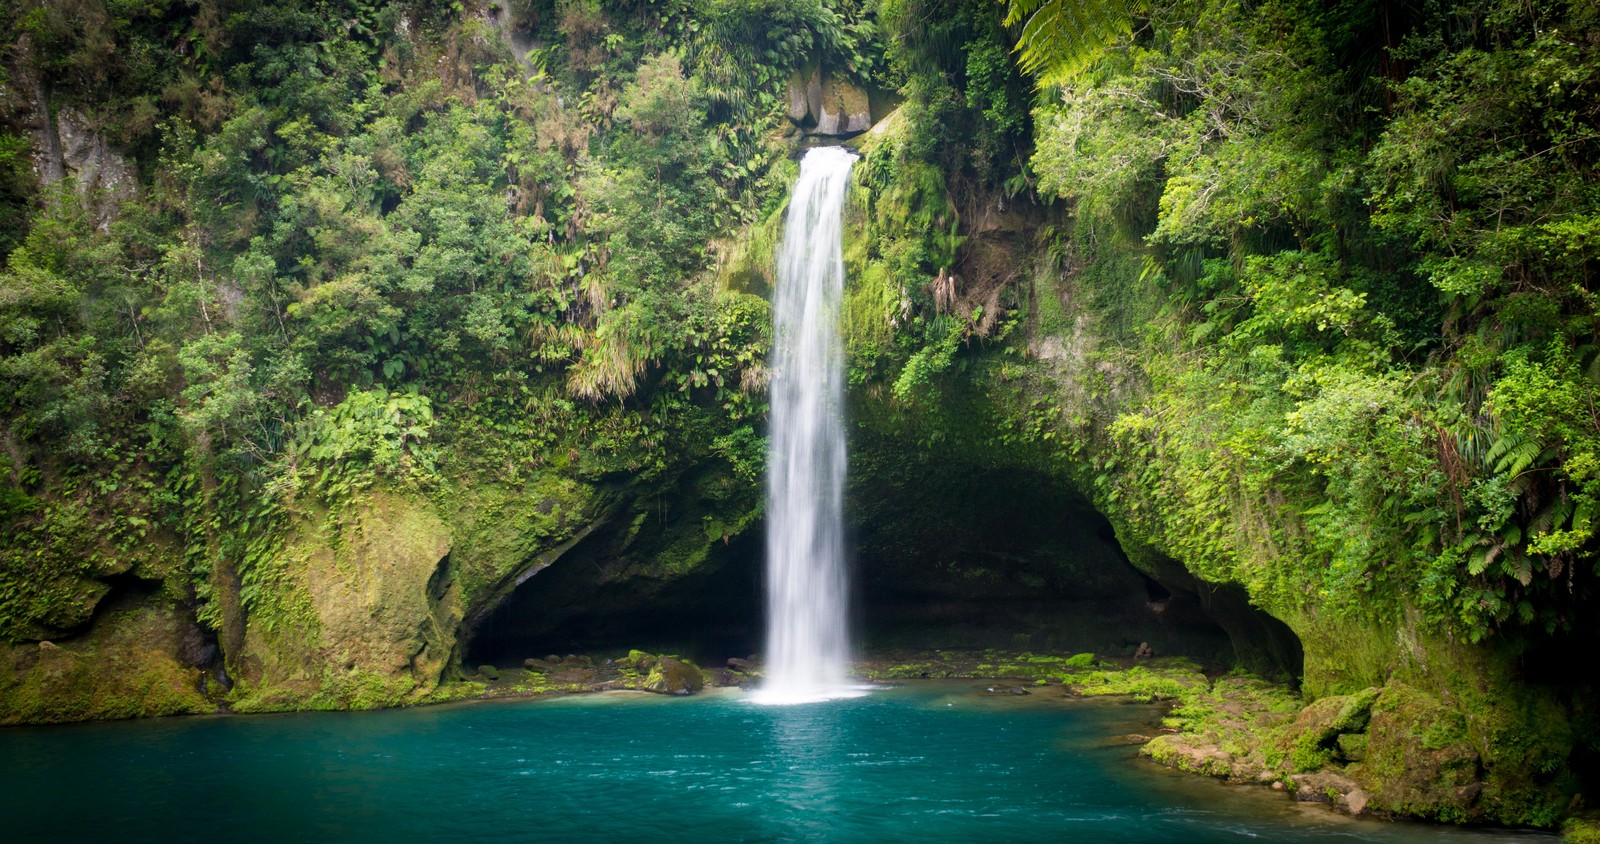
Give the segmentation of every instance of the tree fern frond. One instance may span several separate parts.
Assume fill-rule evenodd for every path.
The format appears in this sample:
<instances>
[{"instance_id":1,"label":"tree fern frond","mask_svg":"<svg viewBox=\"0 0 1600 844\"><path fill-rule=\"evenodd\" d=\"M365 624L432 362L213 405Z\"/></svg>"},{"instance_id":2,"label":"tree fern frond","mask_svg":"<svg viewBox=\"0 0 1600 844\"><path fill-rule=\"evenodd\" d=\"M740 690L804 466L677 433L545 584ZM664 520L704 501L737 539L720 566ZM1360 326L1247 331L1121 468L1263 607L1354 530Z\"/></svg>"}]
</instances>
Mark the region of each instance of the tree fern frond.
<instances>
[{"instance_id":1,"label":"tree fern frond","mask_svg":"<svg viewBox=\"0 0 1600 844\"><path fill-rule=\"evenodd\" d=\"M1482 548L1474 553L1470 558L1468 564L1468 573L1474 576L1481 575L1498 557L1505 547L1504 542L1497 542Z\"/></svg>"},{"instance_id":2,"label":"tree fern frond","mask_svg":"<svg viewBox=\"0 0 1600 844\"><path fill-rule=\"evenodd\" d=\"M1545 450L1539 442L1523 435L1513 433L1504 435L1495 441L1484 457L1484 464L1495 472L1515 477L1533 465Z\"/></svg>"},{"instance_id":3,"label":"tree fern frond","mask_svg":"<svg viewBox=\"0 0 1600 844\"><path fill-rule=\"evenodd\" d=\"M1532 560L1527 556L1519 551L1513 551L1509 558L1511 572L1522 586L1527 587L1532 583L1533 575L1533 567Z\"/></svg>"},{"instance_id":4,"label":"tree fern frond","mask_svg":"<svg viewBox=\"0 0 1600 844\"><path fill-rule=\"evenodd\" d=\"M1554 500L1539 511L1529 523L1529 533L1536 537L1540 534L1563 529L1574 512L1574 505L1570 499L1563 497Z\"/></svg>"},{"instance_id":5,"label":"tree fern frond","mask_svg":"<svg viewBox=\"0 0 1600 844\"><path fill-rule=\"evenodd\" d=\"M1007 0L1006 25L1022 25L1016 47L1019 66L1045 83L1058 82L1084 69L1116 37L1130 30L1133 15L1147 8L1147 0Z\"/></svg>"}]
</instances>

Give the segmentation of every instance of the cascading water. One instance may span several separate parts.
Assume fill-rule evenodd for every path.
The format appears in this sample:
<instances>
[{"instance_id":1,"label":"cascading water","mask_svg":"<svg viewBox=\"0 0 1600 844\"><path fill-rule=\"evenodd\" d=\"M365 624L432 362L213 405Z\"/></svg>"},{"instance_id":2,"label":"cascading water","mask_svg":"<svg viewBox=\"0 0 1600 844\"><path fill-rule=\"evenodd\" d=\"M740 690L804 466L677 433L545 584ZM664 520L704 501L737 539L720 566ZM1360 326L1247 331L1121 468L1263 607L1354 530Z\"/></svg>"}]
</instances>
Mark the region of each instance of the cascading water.
<instances>
[{"instance_id":1,"label":"cascading water","mask_svg":"<svg viewBox=\"0 0 1600 844\"><path fill-rule=\"evenodd\" d=\"M803 159L789 209L777 268L778 278L773 314L775 333L771 395L771 441L768 476L768 627L765 682L756 700L769 703L793 703L855 694L848 684L847 586L843 561L842 498L846 459L842 413L844 359L837 324L844 277L842 254L842 211L855 154L838 147L812 149Z\"/></svg>"}]
</instances>

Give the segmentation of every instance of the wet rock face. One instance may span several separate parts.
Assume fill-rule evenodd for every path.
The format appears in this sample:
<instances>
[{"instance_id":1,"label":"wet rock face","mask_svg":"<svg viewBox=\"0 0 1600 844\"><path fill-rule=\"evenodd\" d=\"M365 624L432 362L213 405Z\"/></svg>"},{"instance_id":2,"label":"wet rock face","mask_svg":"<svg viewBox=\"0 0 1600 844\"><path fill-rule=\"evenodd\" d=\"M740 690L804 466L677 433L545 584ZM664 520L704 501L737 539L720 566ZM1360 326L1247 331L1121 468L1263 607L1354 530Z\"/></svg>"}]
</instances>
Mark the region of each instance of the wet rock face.
<instances>
[{"instance_id":1,"label":"wet rock face","mask_svg":"<svg viewBox=\"0 0 1600 844\"><path fill-rule=\"evenodd\" d=\"M358 708L401 703L407 695L432 690L450 658L461 613L458 592L450 573L451 532L429 505L417 498L375 492L345 513L336 541L330 542L321 517L304 519L278 556L281 598L274 604L260 606L249 616L241 649L228 655L231 672L268 696L257 703L262 708L281 708L303 697L361 683L384 689L359 700L338 699L338 704Z\"/></svg>"},{"instance_id":2,"label":"wet rock face","mask_svg":"<svg viewBox=\"0 0 1600 844\"><path fill-rule=\"evenodd\" d=\"M29 36L24 36L14 44L12 84L24 97L33 169L41 186L49 186L71 178L82 206L93 213L99 230L106 231L116 216L118 205L137 190L138 181L136 168L98 132L90 116L70 106L52 110L48 80L39 78L32 60L33 46Z\"/></svg>"},{"instance_id":3,"label":"wet rock face","mask_svg":"<svg viewBox=\"0 0 1600 844\"><path fill-rule=\"evenodd\" d=\"M825 74L817 62L796 73L790 79L787 90L789 119L812 135L843 137L857 134L872 128L873 122L868 95L862 88L832 74Z\"/></svg>"}]
</instances>

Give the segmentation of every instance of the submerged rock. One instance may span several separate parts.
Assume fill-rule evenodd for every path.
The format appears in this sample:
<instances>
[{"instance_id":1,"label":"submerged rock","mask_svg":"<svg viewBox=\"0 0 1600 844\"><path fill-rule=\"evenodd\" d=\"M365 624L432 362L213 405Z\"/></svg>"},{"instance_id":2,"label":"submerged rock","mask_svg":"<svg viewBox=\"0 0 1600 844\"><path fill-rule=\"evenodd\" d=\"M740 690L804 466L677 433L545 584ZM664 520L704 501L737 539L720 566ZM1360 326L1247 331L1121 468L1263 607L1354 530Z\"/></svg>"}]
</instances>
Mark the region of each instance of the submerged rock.
<instances>
[{"instance_id":1,"label":"submerged rock","mask_svg":"<svg viewBox=\"0 0 1600 844\"><path fill-rule=\"evenodd\" d=\"M1032 694L1027 689L1019 686L1007 686L997 685L984 688L985 693L995 695L1006 695L1019 696Z\"/></svg>"}]
</instances>

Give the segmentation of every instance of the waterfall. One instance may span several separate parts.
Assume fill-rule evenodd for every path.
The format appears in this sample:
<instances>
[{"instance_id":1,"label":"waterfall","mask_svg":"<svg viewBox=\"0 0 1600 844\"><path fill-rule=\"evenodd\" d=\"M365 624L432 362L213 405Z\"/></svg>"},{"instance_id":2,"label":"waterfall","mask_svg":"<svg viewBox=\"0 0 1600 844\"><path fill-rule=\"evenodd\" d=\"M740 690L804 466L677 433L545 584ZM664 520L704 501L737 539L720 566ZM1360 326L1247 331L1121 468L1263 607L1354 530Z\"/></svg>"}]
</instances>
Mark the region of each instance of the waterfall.
<instances>
[{"instance_id":1,"label":"waterfall","mask_svg":"<svg viewBox=\"0 0 1600 844\"><path fill-rule=\"evenodd\" d=\"M842 212L855 155L839 147L813 149L801 160L800 173L790 204L777 269L778 278L773 313L775 339L772 366L770 446L768 476L767 575L768 618L765 683L756 699L777 704L853 695L846 680L849 655L842 507L846 460L842 413L843 355L838 323L844 276L842 256Z\"/></svg>"}]
</instances>

